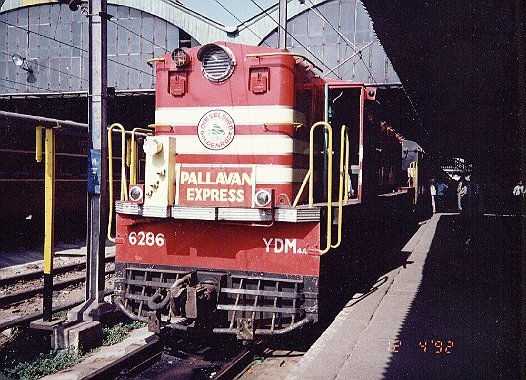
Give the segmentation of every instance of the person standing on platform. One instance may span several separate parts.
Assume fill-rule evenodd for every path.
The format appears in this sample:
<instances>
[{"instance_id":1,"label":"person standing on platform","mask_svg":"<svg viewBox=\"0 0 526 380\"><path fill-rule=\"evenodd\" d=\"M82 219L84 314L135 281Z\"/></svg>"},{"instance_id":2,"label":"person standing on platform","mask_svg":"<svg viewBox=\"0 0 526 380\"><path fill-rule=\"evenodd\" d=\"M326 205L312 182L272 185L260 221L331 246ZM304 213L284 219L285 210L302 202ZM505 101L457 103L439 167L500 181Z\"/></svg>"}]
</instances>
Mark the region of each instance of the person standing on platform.
<instances>
[{"instance_id":1,"label":"person standing on platform","mask_svg":"<svg viewBox=\"0 0 526 380\"><path fill-rule=\"evenodd\" d=\"M436 198L438 206L439 211L443 212L446 208L445 206L446 190L448 189L448 185L447 184L443 182L439 182L436 186L437 198Z\"/></svg>"},{"instance_id":2,"label":"person standing on platform","mask_svg":"<svg viewBox=\"0 0 526 380\"><path fill-rule=\"evenodd\" d=\"M433 178L431 181L430 179L430 186L431 202L433 214L437 213L436 212L436 206L435 199L437 194L436 189L435 182Z\"/></svg>"},{"instance_id":3,"label":"person standing on platform","mask_svg":"<svg viewBox=\"0 0 526 380\"><path fill-rule=\"evenodd\" d=\"M520 179L517 184L514 188L513 191L513 195L516 196L523 197L525 192L525 189L522 181Z\"/></svg>"},{"instance_id":4,"label":"person standing on platform","mask_svg":"<svg viewBox=\"0 0 526 380\"><path fill-rule=\"evenodd\" d=\"M461 195L461 208L462 212L471 211L469 208L471 205L470 191L471 187L471 176L467 174L462 182Z\"/></svg>"},{"instance_id":5,"label":"person standing on platform","mask_svg":"<svg viewBox=\"0 0 526 380\"><path fill-rule=\"evenodd\" d=\"M525 196L525 188L523 184L522 180L519 180L516 186L514 187L513 192L513 196L514 200L513 205L515 209L517 215L521 215L521 206Z\"/></svg>"},{"instance_id":6,"label":"person standing on platform","mask_svg":"<svg viewBox=\"0 0 526 380\"><path fill-rule=\"evenodd\" d=\"M462 211L462 199L466 193L467 192L466 179L465 177L461 177L461 178L458 184L457 191L457 205L458 211Z\"/></svg>"}]
</instances>

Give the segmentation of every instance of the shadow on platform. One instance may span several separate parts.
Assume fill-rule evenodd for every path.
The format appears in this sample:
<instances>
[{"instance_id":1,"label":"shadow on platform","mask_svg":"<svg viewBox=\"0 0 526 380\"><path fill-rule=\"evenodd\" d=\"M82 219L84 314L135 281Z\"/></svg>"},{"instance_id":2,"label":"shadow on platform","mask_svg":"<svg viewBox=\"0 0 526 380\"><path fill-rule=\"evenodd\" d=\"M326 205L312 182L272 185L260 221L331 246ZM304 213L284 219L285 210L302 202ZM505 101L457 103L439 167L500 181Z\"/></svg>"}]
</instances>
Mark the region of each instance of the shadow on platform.
<instances>
[{"instance_id":1,"label":"shadow on platform","mask_svg":"<svg viewBox=\"0 0 526 380\"><path fill-rule=\"evenodd\" d=\"M521 328L520 324L521 300L521 220L513 217L480 217L470 222L463 215L441 215L433 240L423 268L422 279L412 303L400 328L398 336L391 346L391 358L383 374L386 379L410 378L431 379L511 379L520 378Z\"/></svg>"}]
</instances>

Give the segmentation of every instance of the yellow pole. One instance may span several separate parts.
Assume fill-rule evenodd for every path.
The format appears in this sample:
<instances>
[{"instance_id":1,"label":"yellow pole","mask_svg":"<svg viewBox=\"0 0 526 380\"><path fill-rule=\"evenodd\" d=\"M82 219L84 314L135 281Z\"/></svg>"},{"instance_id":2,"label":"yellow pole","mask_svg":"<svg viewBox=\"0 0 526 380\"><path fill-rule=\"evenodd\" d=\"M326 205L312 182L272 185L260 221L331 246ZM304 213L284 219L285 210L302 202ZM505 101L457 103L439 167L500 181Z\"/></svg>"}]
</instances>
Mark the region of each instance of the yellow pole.
<instances>
[{"instance_id":1,"label":"yellow pole","mask_svg":"<svg viewBox=\"0 0 526 380\"><path fill-rule=\"evenodd\" d=\"M51 321L52 317L53 271L54 241L54 212L55 190L55 153L54 128L47 128L45 132L45 222L44 253L44 287L43 310L43 317L44 321Z\"/></svg>"}]
</instances>

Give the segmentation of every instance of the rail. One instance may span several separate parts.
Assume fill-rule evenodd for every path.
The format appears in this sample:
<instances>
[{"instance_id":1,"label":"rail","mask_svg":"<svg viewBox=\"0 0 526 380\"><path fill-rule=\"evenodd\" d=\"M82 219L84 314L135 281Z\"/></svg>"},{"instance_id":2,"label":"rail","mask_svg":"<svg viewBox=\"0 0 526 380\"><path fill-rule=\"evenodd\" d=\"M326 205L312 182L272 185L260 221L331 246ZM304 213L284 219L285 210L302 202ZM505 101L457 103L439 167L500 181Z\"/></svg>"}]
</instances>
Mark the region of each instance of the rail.
<instances>
[{"instance_id":1,"label":"rail","mask_svg":"<svg viewBox=\"0 0 526 380\"><path fill-rule=\"evenodd\" d=\"M29 323L43 318L43 312L36 312L31 314L26 314L17 318L5 321L0 322L0 332L14 327L19 326L25 325ZM57 306L52 308L52 314L58 313L64 311L69 310L86 302L83 298L82 300L77 300L64 304ZM108 296L114 294L113 290L105 290L103 295Z\"/></svg>"},{"instance_id":2,"label":"rail","mask_svg":"<svg viewBox=\"0 0 526 380\"><path fill-rule=\"evenodd\" d=\"M46 290L45 285L40 285L36 284L30 288L19 291L13 291L4 295L0 295L0 307L5 308L14 304L29 300L38 295L43 294ZM83 284L87 278L84 272L82 274L63 280L54 281L52 285L52 291L56 292L64 289ZM115 271L114 269L109 269L105 271L105 276L114 275Z\"/></svg>"},{"instance_id":3,"label":"rail","mask_svg":"<svg viewBox=\"0 0 526 380\"><path fill-rule=\"evenodd\" d=\"M15 275L7 275L0 278L0 287L4 287L11 286L19 282L35 280L42 278L43 274L43 269L36 269L32 270L28 269L23 271L23 273L18 273ZM68 273L72 271L85 271L86 266L86 262L84 261L77 262L76 259L73 263L69 263L62 265L58 265L54 267L54 274L55 276ZM110 254L106 256L106 263L115 262L115 254Z\"/></svg>"}]
</instances>

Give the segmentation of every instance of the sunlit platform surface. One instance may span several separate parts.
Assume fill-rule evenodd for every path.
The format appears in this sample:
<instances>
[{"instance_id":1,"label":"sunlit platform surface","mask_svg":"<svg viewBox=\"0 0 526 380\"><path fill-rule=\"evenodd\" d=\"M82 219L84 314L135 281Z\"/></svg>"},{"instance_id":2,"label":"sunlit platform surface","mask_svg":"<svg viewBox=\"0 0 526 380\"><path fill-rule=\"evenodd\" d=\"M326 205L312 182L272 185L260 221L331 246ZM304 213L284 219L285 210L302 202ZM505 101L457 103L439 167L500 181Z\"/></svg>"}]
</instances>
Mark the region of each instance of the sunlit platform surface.
<instances>
[{"instance_id":1,"label":"sunlit platform surface","mask_svg":"<svg viewBox=\"0 0 526 380\"><path fill-rule=\"evenodd\" d=\"M368 293L355 295L289 375L287 379L468 379L520 379L521 331L520 319L521 305L521 224L525 221L524 217L486 215L471 219L461 214L436 214L422 226L402 250L411 252L405 264L380 277Z\"/></svg>"}]
</instances>

